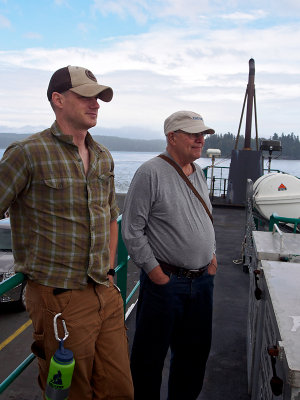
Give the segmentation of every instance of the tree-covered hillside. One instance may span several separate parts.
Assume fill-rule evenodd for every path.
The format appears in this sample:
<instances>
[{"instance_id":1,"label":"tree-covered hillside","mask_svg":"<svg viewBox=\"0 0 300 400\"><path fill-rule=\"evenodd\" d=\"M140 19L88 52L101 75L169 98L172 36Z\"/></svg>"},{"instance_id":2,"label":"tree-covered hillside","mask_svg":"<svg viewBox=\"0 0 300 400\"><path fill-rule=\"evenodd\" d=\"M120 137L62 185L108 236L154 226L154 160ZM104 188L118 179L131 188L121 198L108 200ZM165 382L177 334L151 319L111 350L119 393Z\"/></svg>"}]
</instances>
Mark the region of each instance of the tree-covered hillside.
<instances>
[{"instance_id":1,"label":"tree-covered hillside","mask_svg":"<svg viewBox=\"0 0 300 400\"><path fill-rule=\"evenodd\" d=\"M127 151L150 152L157 152L164 151L167 142L163 139L159 140L130 139L113 136L107 136L93 135L94 139L107 147L112 151ZM280 158L300 160L300 145L299 136L297 136L293 133L286 135L282 133L280 136L275 132L272 137L258 139L258 148L262 140L277 140L281 141L282 151L281 155L279 152L273 153L274 156L280 156ZM221 150L221 156L224 158L231 158L231 150L235 148L236 137L231 133L224 134L207 135L203 153L204 158L206 155L206 150L209 148L217 148ZM0 148L5 148L12 142L23 139L30 135L9 133L0 133ZM244 146L244 136L240 136L238 143L238 149L242 149ZM251 141L251 147L254 151L256 148L256 139L252 138Z\"/></svg>"},{"instance_id":2,"label":"tree-covered hillside","mask_svg":"<svg viewBox=\"0 0 300 400\"><path fill-rule=\"evenodd\" d=\"M286 135L282 133L280 137L277 133L274 133L272 137L266 138L258 138L258 148L260 148L260 145L263 140L280 140L282 148L282 152L274 152L273 155L280 155L280 158L291 159L300 159L300 145L299 136L297 136L293 133ZM232 133L228 133L222 134L207 135L204 148L204 154L208 148L217 148L221 150L221 156L225 158L231 156L231 151L235 148L236 138ZM238 142L238 149L242 149L244 146L244 136L240 136ZM256 151L256 139L252 137L251 142L251 148Z\"/></svg>"}]
</instances>

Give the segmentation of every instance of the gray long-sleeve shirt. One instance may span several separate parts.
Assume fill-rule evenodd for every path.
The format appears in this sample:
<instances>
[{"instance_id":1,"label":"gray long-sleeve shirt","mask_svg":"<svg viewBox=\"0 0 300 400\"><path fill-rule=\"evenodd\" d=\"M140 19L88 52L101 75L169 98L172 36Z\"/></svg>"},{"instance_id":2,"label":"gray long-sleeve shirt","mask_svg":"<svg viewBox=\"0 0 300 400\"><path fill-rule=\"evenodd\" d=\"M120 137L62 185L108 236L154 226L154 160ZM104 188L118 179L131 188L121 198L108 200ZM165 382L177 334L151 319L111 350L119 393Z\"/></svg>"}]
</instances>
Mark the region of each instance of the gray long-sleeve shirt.
<instances>
[{"instance_id":1,"label":"gray long-sleeve shirt","mask_svg":"<svg viewBox=\"0 0 300 400\"><path fill-rule=\"evenodd\" d=\"M143 268L147 274L158 265L157 258L170 264L189 269L196 269L208 264L211 260L215 251L215 236L212 224L206 212L201 203L174 168L163 159L155 157L142 165L135 173L125 200L124 211L122 219L122 235L129 254L138 267ZM206 181L203 173L199 165L194 164L196 169L189 177L191 181L203 198L211 212L212 207L209 199Z\"/></svg>"}]
</instances>

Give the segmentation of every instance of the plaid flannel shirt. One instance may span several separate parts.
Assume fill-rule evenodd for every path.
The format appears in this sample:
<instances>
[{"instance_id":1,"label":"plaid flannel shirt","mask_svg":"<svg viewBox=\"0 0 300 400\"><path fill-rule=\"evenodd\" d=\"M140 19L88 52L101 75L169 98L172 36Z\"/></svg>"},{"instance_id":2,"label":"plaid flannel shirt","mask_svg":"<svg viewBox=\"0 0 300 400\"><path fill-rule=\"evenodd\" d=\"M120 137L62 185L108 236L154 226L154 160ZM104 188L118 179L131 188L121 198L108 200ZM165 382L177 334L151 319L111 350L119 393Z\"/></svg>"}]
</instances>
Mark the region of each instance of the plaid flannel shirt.
<instances>
[{"instance_id":1,"label":"plaid flannel shirt","mask_svg":"<svg viewBox=\"0 0 300 400\"><path fill-rule=\"evenodd\" d=\"M90 163L87 175L85 175L84 167L77 148L73 143L72 136L63 135L55 121L51 128L8 146L0 163L0 212L4 213L9 208L12 233L12 242L15 261L15 270L26 274L30 279L47 286L74 289L86 287L88 275L98 283L107 283L106 275L109 268L109 258L110 222L118 218L118 208L116 202L114 184L114 164L110 153L105 147L96 143L88 132L86 139L90 155Z\"/></svg>"}]
</instances>

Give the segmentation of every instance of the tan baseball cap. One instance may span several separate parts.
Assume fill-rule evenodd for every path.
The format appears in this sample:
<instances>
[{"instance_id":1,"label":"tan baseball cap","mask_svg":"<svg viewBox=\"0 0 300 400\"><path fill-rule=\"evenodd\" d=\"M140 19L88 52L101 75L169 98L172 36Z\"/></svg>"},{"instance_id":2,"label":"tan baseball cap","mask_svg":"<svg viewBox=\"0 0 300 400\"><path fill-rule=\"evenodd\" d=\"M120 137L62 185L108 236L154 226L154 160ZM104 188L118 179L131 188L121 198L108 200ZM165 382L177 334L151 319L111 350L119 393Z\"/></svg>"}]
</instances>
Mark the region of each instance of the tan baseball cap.
<instances>
[{"instance_id":1,"label":"tan baseball cap","mask_svg":"<svg viewBox=\"0 0 300 400\"><path fill-rule=\"evenodd\" d=\"M53 74L50 80L47 92L47 96L49 101L52 99L52 93L55 92L61 93L65 91L70 90L82 96L87 97L92 97L96 96L102 100L106 102L110 102L113 96L113 91L110 87L98 84L97 80L93 73L89 70L85 68L76 66L71 66L69 65L58 70Z\"/></svg>"},{"instance_id":2,"label":"tan baseball cap","mask_svg":"<svg viewBox=\"0 0 300 400\"><path fill-rule=\"evenodd\" d=\"M177 111L169 116L164 123L164 131L166 136L170 132L175 132L173 131L181 130L185 132L192 133L204 132L207 134L214 134L215 132L213 129L206 126L201 115L191 111Z\"/></svg>"}]
</instances>

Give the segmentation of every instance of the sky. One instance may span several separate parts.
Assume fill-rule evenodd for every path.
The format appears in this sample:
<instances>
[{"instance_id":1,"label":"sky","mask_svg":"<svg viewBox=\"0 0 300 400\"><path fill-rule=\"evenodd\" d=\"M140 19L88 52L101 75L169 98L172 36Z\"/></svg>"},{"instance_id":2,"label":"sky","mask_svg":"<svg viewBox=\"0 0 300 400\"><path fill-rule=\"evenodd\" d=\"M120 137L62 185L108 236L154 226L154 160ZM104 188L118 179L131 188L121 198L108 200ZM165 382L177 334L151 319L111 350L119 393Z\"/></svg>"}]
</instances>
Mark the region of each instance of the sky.
<instances>
[{"instance_id":1,"label":"sky","mask_svg":"<svg viewBox=\"0 0 300 400\"><path fill-rule=\"evenodd\" d=\"M248 80L250 58L255 60L255 79L257 130L260 137L269 138L273 133L300 134L300 0L68 0L0 0L0 132L34 132L51 125L55 117L46 97L47 86L54 71L68 65L76 65L88 68L96 75L99 83L113 87L114 97L110 103L101 103L97 129L93 128L95 133L143 139L154 139L163 138L163 122L169 115L178 110L191 110L201 114L206 124L220 134L230 133L237 134ZM246 112L244 112L240 134L245 134ZM255 137L255 121L253 117L251 137Z\"/></svg>"}]
</instances>

